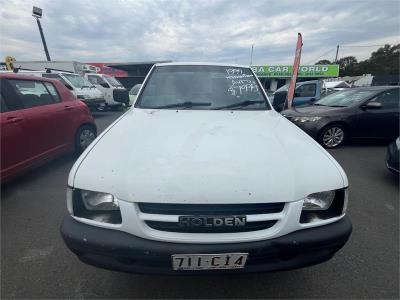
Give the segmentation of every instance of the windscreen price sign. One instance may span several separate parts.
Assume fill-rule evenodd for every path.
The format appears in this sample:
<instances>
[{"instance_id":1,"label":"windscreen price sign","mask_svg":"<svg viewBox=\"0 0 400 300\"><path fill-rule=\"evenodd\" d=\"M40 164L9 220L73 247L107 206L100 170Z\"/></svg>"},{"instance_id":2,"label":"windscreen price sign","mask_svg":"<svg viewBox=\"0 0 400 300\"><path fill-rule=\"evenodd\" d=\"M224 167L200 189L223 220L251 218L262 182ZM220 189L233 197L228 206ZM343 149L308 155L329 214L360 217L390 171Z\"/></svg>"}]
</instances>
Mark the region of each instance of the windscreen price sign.
<instances>
[{"instance_id":1,"label":"windscreen price sign","mask_svg":"<svg viewBox=\"0 0 400 300\"><path fill-rule=\"evenodd\" d=\"M339 77L339 65L301 65L299 68L298 77ZM252 66L253 70L258 77L267 77L290 78L292 75L293 67L288 65L265 65L263 66Z\"/></svg>"}]
</instances>

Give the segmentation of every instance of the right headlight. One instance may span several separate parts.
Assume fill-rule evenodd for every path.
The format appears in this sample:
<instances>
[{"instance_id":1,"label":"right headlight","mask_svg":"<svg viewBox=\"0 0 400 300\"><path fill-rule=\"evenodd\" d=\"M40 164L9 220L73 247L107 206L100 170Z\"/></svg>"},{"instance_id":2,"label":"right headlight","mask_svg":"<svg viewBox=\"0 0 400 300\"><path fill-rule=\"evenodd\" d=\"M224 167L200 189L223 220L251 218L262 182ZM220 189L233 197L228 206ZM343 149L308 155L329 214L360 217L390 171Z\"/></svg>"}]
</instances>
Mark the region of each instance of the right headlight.
<instances>
[{"instance_id":1,"label":"right headlight","mask_svg":"<svg viewBox=\"0 0 400 300\"><path fill-rule=\"evenodd\" d=\"M338 217L345 213L347 206L348 196L348 192L347 188L337 190L326 191L310 194L304 200L300 219L300 223L309 223L328 219Z\"/></svg>"},{"instance_id":2,"label":"right headlight","mask_svg":"<svg viewBox=\"0 0 400 300\"><path fill-rule=\"evenodd\" d=\"M314 122L319 120L323 117L312 116L310 117L292 117L291 120L293 122L305 123L306 122Z\"/></svg>"},{"instance_id":3,"label":"right headlight","mask_svg":"<svg viewBox=\"0 0 400 300\"><path fill-rule=\"evenodd\" d=\"M100 222L115 224L122 224L122 219L118 200L111 194L100 192L68 188L67 195L67 204L69 212L74 216Z\"/></svg>"}]
</instances>

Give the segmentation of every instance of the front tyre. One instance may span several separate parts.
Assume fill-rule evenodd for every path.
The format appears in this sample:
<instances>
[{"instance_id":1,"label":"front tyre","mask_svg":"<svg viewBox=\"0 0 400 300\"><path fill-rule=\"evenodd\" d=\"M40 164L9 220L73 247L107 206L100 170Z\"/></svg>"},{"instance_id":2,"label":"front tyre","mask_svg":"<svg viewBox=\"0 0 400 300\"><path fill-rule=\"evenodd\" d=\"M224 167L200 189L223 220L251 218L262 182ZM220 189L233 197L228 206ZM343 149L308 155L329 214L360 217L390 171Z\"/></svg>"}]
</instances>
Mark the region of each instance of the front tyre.
<instances>
[{"instance_id":1,"label":"front tyre","mask_svg":"<svg viewBox=\"0 0 400 300\"><path fill-rule=\"evenodd\" d=\"M96 137L96 131L94 127L89 125L82 125L77 131L75 138L75 152L78 154L82 153L93 141Z\"/></svg>"},{"instance_id":2,"label":"front tyre","mask_svg":"<svg viewBox=\"0 0 400 300\"><path fill-rule=\"evenodd\" d=\"M337 124L333 124L326 127L322 130L319 139L320 144L325 148L331 149L334 148L338 147L343 144L344 141L346 136L345 130L343 126Z\"/></svg>"}]
</instances>

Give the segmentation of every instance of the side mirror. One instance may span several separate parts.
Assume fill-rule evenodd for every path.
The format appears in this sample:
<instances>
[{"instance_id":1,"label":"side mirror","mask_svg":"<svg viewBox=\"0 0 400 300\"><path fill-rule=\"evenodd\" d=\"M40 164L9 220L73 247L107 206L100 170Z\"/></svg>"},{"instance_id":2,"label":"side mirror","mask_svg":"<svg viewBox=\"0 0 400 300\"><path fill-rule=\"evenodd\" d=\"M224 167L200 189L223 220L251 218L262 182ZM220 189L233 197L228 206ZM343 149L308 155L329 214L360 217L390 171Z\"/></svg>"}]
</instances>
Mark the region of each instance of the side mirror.
<instances>
[{"instance_id":1,"label":"side mirror","mask_svg":"<svg viewBox=\"0 0 400 300\"><path fill-rule=\"evenodd\" d=\"M108 83L104 82L105 83L101 83L100 85L105 88L110 88L110 85Z\"/></svg>"},{"instance_id":2,"label":"side mirror","mask_svg":"<svg viewBox=\"0 0 400 300\"><path fill-rule=\"evenodd\" d=\"M380 109L382 108L382 104L381 103L372 101L373 102L368 102L367 104L362 107L365 109Z\"/></svg>"},{"instance_id":3,"label":"side mirror","mask_svg":"<svg viewBox=\"0 0 400 300\"><path fill-rule=\"evenodd\" d=\"M315 98L311 98L310 101L311 102L315 102L317 100Z\"/></svg>"}]
</instances>

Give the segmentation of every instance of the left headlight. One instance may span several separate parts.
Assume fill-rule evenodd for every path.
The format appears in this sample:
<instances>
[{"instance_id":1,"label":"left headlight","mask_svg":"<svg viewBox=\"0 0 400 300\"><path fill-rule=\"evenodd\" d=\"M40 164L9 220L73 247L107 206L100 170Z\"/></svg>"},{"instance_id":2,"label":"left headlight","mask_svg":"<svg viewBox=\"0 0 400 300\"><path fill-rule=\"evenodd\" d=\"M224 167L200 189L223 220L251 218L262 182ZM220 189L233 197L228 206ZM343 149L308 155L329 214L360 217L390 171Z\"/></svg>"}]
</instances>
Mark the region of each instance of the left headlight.
<instances>
[{"instance_id":1,"label":"left headlight","mask_svg":"<svg viewBox=\"0 0 400 300\"><path fill-rule=\"evenodd\" d=\"M313 117L293 117L290 119L294 122L304 123L307 122L314 122L319 120L323 117L311 116Z\"/></svg>"},{"instance_id":2,"label":"left headlight","mask_svg":"<svg viewBox=\"0 0 400 300\"><path fill-rule=\"evenodd\" d=\"M84 190L81 190L81 195L83 204L85 205L86 209L93 211L119 210L119 205L118 200L116 200L114 196L110 194L100 192L96 192Z\"/></svg>"},{"instance_id":3,"label":"left headlight","mask_svg":"<svg viewBox=\"0 0 400 300\"><path fill-rule=\"evenodd\" d=\"M69 188L67 192L67 204L69 212L74 216L91 220L108 223L115 224L122 224L122 219L118 200L111 194L101 192L84 190L78 189L73 189Z\"/></svg>"},{"instance_id":4,"label":"left headlight","mask_svg":"<svg viewBox=\"0 0 400 300\"><path fill-rule=\"evenodd\" d=\"M347 188L335 190L319 192L308 195L304 200L301 214L300 219L300 223L309 223L317 221L325 220L331 218L339 217L345 213L347 207L348 197L348 192Z\"/></svg>"}]
</instances>

